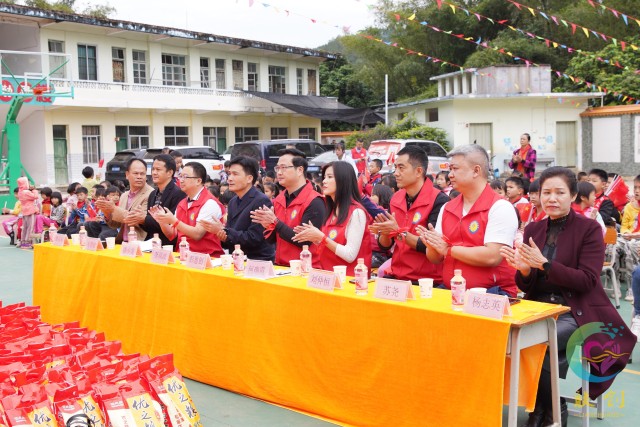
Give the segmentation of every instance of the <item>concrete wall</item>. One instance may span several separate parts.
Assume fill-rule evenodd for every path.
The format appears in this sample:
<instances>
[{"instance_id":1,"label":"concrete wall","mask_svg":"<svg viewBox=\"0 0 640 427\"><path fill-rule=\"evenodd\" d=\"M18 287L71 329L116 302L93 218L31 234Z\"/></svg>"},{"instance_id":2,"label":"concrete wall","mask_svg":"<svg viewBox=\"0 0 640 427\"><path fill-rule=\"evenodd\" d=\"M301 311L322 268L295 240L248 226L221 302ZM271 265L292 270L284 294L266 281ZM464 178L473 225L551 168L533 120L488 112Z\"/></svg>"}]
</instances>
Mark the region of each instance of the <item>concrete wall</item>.
<instances>
[{"instance_id":1,"label":"concrete wall","mask_svg":"<svg viewBox=\"0 0 640 427\"><path fill-rule=\"evenodd\" d=\"M583 133L582 137L583 153L583 170L587 171L593 168L597 168L627 176L634 176L640 173L637 162L640 161L639 138L638 133L640 117L634 113L607 117L582 117L582 123Z\"/></svg>"}]
</instances>

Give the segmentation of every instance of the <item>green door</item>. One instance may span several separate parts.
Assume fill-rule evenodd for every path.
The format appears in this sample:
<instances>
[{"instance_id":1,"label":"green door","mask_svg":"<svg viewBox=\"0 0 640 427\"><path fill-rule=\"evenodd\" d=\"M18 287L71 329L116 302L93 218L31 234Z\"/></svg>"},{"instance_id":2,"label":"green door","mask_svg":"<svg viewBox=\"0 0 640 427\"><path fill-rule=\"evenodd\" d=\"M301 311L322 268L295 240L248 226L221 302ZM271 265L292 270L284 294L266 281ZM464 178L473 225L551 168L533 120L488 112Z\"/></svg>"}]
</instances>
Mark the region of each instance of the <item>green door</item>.
<instances>
[{"instance_id":1,"label":"green door","mask_svg":"<svg viewBox=\"0 0 640 427\"><path fill-rule=\"evenodd\" d=\"M54 138L54 158L55 180L55 184L64 184L68 183L69 179L68 175L67 154L67 142L66 138Z\"/></svg>"},{"instance_id":2,"label":"green door","mask_svg":"<svg viewBox=\"0 0 640 427\"><path fill-rule=\"evenodd\" d=\"M128 150L128 143L127 138L121 137L116 142L116 150L117 152L126 150L127 148Z\"/></svg>"}]
</instances>

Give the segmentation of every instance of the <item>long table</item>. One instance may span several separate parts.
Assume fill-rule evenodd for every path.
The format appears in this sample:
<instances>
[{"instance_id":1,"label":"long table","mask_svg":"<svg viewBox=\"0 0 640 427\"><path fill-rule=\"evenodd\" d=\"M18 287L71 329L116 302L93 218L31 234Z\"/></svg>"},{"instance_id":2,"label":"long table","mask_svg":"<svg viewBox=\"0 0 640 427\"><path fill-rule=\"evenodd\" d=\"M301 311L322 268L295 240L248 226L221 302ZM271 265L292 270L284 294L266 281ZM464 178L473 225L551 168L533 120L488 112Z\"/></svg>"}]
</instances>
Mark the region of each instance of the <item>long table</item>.
<instances>
[{"instance_id":1,"label":"long table","mask_svg":"<svg viewBox=\"0 0 640 427\"><path fill-rule=\"evenodd\" d=\"M173 353L176 366L186 377L348 426L441 426L445 420L456 426L500 426L503 404L510 402L509 425L515 425L517 404L532 408L548 334L555 335L555 317L567 308L527 301L512 306L513 316L501 321L452 311L449 291L434 290L433 299L419 299L403 303L374 299L372 286L368 296L355 296L353 284L332 293L308 288L303 278L284 276L267 280L246 279L219 268L202 271L179 265L151 264L149 255L134 259L120 257L119 248L92 253L76 246L56 247L48 243L35 246L33 304L41 306L42 318L51 324L79 320L82 326L105 332L107 339L122 341L124 351L155 355Z\"/></svg>"}]
</instances>

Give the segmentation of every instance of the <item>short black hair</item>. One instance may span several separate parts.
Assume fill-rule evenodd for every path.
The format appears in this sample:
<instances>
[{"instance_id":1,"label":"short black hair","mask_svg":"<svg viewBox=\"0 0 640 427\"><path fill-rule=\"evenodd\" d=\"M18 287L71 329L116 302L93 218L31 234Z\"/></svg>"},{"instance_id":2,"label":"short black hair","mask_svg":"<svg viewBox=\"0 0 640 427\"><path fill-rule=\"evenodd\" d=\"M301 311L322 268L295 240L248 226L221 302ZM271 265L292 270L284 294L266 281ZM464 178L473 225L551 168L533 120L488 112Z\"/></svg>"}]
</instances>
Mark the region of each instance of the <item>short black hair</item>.
<instances>
[{"instance_id":1,"label":"short black hair","mask_svg":"<svg viewBox=\"0 0 640 427\"><path fill-rule=\"evenodd\" d=\"M119 193L117 194L121 195L121 192L119 188L115 186L110 186L107 190L106 188L105 195L107 195L107 196L114 193Z\"/></svg>"},{"instance_id":2,"label":"short black hair","mask_svg":"<svg viewBox=\"0 0 640 427\"><path fill-rule=\"evenodd\" d=\"M88 166L85 166L82 171L82 175L87 179L88 179L94 176L94 170L92 167Z\"/></svg>"},{"instance_id":3,"label":"short black hair","mask_svg":"<svg viewBox=\"0 0 640 427\"><path fill-rule=\"evenodd\" d=\"M588 175L595 175L599 177L602 182L606 183L608 180L608 175L606 171L602 169L593 168L595 169L591 169L588 173Z\"/></svg>"},{"instance_id":4,"label":"short black hair","mask_svg":"<svg viewBox=\"0 0 640 427\"><path fill-rule=\"evenodd\" d=\"M126 186L123 181L118 179L119 180L114 180L113 185L116 187L122 192L126 191Z\"/></svg>"},{"instance_id":5,"label":"short black hair","mask_svg":"<svg viewBox=\"0 0 640 427\"><path fill-rule=\"evenodd\" d=\"M616 178L614 177L618 176L618 174L612 172L607 174L608 176L608 178Z\"/></svg>"},{"instance_id":6,"label":"short black hair","mask_svg":"<svg viewBox=\"0 0 640 427\"><path fill-rule=\"evenodd\" d=\"M153 161L160 161L164 163L167 171L172 171L174 176L175 175L176 169L176 164L175 160L171 155L167 154L159 154L159 155L154 156Z\"/></svg>"},{"instance_id":7,"label":"short black hair","mask_svg":"<svg viewBox=\"0 0 640 427\"><path fill-rule=\"evenodd\" d=\"M191 167L193 170L194 176L201 179L201 182L204 183L207 177L207 173L205 168L201 163L197 162L189 162L183 166L186 168L187 167Z\"/></svg>"},{"instance_id":8,"label":"short black hair","mask_svg":"<svg viewBox=\"0 0 640 427\"><path fill-rule=\"evenodd\" d=\"M251 157L243 156L238 156L229 162L229 167L233 165L237 165L241 166L244 171L245 175L251 175L253 179L251 184L255 184L258 178L259 172L259 165L257 160Z\"/></svg>"},{"instance_id":9,"label":"short black hair","mask_svg":"<svg viewBox=\"0 0 640 427\"><path fill-rule=\"evenodd\" d=\"M129 159L126 164L125 170L128 172L133 164L136 162L141 162L144 166L146 171L147 167L147 164L143 159L135 157L134 157L130 159Z\"/></svg>"},{"instance_id":10,"label":"short black hair","mask_svg":"<svg viewBox=\"0 0 640 427\"><path fill-rule=\"evenodd\" d=\"M54 191L56 192L52 192L50 199L52 199L57 198L59 201L59 205L61 205L63 201L63 200L62 196L60 192Z\"/></svg>"},{"instance_id":11,"label":"short black hair","mask_svg":"<svg viewBox=\"0 0 640 427\"><path fill-rule=\"evenodd\" d=\"M214 184L207 187L208 191L215 197L219 199L220 197L220 186L215 184Z\"/></svg>"},{"instance_id":12,"label":"short black hair","mask_svg":"<svg viewBox=\"0 0 640 427\"><path fill-rule=\"evenodd\" d=\"M379 159L373 159L372 162L375 163L378 168L379 169L381 170L383 166L383 164L381 160Z\"/></svg>"},{"instance_id":13,"label":"short black hair","mask_svg":"<svg viewBox=\"0 0 640 427\"><path fill-rule=\"evenodd\" d=\"M308 162L306 158L305 153L300 150L293 148L284 149L279 151L278 154L280 157L285 155L289 155L293 156L292 161L292 165L296 168L301 167L303 168L303 172L306 176L308 166Z\"/></svg>"},{"instance_id":14,"label":"short black hair","mask_svg":"<svg viewBox=\"0 0 640 427\"><path fill-rule=\"evenodd\" d=\"M396 156L408 155L409 159L409 163L415 168L419 167L423 168L423 175L426 176L428 168L428 155L422 148L417 145L406 145L405 147L398 151Z\"/></svg>"},{"instance_id":15,"label":"short black hair","mask_svg":"<svg viewBox=\"0 0 640 427\"><path fill-rule=\"evenodd\" d=\"M529 189L529 193L536 193L540 192L540 183L539 179L537 179L530 183Z\"/></svg>"},{"instance_id":16,"label":"short black hair","mask_svg":"<svg viewBox=\"0 0 640 427\"><path fill-rule=\"evenodd\" d=\"M554 166L548 168L543 171L540 177L540 185L541 189L546 180L551 178L558 177L562 178L564 180L568 187L571 195L577 195L577 178L574 172L569 169L562 167L558 166Z\"/></svg>"},{"instance_id":17,"label":"short black hair","mask_svg":"<svg viewBox=\"0 0 640 427\"><path fill-rule=\"evenodd\" d=\"M39 192L47 197L51 197L51 196L53 192L51 188L47 187L43 187Z\"/></svg>"},{"instance_id":18,"label":"short black hair","mask_svg":"<svg viewBox=\"0 0 640 427\"><path fill-rule=\"evenodd\" d=\"M523 190L525 190L525 186L524 181L522 178L515 176L511 176L505 180L505 184L510 182L514 183L517 187Z\"/></svg>"},{"instance_id":19,"label":"short black hair","mask_svg":"<svg viewBox=\"0 0 640 427\"><path fill-rule=\"evenodd\" d=\"M170 153L170 156L174 158L174 159L179 157L182 158L183 156L183 155L180 151L176 150L175 150Z\"/></svg>"},{"instance_id":20,"label":"short black hair","mask_svg":"<svg viewBox=\"0 0 640 427\"><path fill-rule=\"evenodd\" d=\"M494 179L496 180L492 180L489 184L491 188L491 189L496 190L501 189L499 190L506 191L506 187L505 182L499 179Z\"/></svg>"},{"instance_id":21,"label":"short black hair","mask_svg":"<svg viewBox=\"0 0 640 427\"><path fill-rule=\"evenodd\" d=\"M79 184L78 182L74 182L70 184L69 185L67 188L67 193L71 195L76 193L76 188Z\"/></svg>"},{"instance_id":22,"label":"short black hair","mask_svg":"<svg viewBox=\"0 0 640 427\"><path fill-rule=\"evenodd\" d=\"M577 185L577 190L576 203L581 203L583 198L587 200L588 200L591 193L596 191L595 187L589 182L578 182Z\"/></svg>"},{"instance_id":23,"label":"short black hair","mask_svg":"<svg viewBox=\"0 0 640 427\"><path fill-rule=\"evenodd\" d=\"M398 189L397 181L394 175L390 173L385 175L384 175L381 180L381 184L383 184L389 186L394 192L398 191L399 187Z\"/></svg>"},{"instance_id":24,"label":"short black hair","mask_svg":"<svg viewBox=\"0 0 640 427\"><path fill-rule=\"evenodd\" d=\"M577 174L577 178L580 179L583 177L585 177L589 175L586 172L582 171Z\"/></svg>"},{"instance_id":25,"label":"short black hair","mask_svg":"<svg viewBox=\"0 0 640 427\"><path fill-rule=\"evenodd\" d=\"M265 177L268 177L274 179L276 178L276 175L274 171L272 170L270 170L266 172Z\"/></svg>"},{"instance_id":26,"label":"short black hair","mask_svg":"<svg viewBox=\"0 0 640 427\"><path fill-rule=\"evenodd\" d=\"M106 191L103 186L99 185L93 188L95 188L96 189L94 197L96 198L101 197L105 197L106 195Z\"/></svg>"},{"instance_id":27,"label":"short black hair","mask_svg":"<svg viewBox=\"0 0 640 427\"><path fill-rule=\"evenodd\" d=\"M229 160L227 160L224 162L224 166L225 168L230 166L233 163Z\"/></svg>"},{"instance_id":28,"label":"short black hair","mask_svg":"<svg viewBox=\"0 0 640 427\"><path fill-rule=\"evenodd\" d=\"M88 195L88 189L85 187L81 187L76 190L76 194L81 193L86 194L84 195Z\"/></svg>"},{"instance_id":29,"label":"short black hair","mask_svg":"<svg viewBox=\"0 0 640 427\"><path fill-rule=\"evenodd\" d=\"M634 178L634 182L640 182L640 175L638 175Z\"/></svg>"},{"instance_id":30,"label":"short black hair","mask_svg":"<svg viewBox=\"0 0 640 427\"><path fill-rule=\"evenodd\" d=\"M221 196L219 199L220 202L225 206L229 204L230 200L234 198L236 195L236 194L229 190L226 190Z\"/></svg>"}]
</instances>

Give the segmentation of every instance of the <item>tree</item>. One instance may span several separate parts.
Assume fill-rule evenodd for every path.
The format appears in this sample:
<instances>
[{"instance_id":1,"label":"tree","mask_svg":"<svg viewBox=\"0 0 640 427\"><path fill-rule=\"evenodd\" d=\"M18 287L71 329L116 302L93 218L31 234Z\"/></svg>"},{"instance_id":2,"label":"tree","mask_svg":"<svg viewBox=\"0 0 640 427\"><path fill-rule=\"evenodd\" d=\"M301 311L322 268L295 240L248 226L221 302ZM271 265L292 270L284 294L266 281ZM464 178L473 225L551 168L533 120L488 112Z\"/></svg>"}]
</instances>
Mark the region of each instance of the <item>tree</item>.
<instances>
[{"instance_id":1,"label":"tree","mask_svg":"<svg viewBox=\"0 0 640 427\"><path fill-rule=\"evenodd\" d=\"M95 17L95 18L106 19L118 11L113 7L108 4L104 5L90 5L85 8L83 14Z\"/></svg>"}]
</instances>

